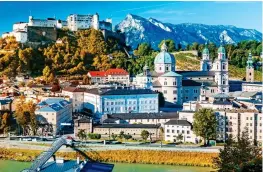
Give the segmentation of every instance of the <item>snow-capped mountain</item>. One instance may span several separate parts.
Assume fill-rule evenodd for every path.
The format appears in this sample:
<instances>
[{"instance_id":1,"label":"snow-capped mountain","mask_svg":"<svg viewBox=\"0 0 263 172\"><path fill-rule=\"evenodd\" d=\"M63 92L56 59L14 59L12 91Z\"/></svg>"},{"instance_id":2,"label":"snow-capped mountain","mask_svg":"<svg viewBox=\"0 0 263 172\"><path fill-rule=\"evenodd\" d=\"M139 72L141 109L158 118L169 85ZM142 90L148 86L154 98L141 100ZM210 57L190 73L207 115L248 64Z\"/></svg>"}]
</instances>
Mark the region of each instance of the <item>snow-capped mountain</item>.
<instances>
[{"instance_id":1,"label":"snow-capped mountain","mask_svg":"<svg viewBox=\"0 0 263 172\"><path fill-rule=\"evenodd\" d=\"M261 33L254 29L250 29L238 28L234 26L228 25L211 25L188 23L178 24L164 23L152 18L146 19L142 17L130 14L128 14L125 19L118 24L115 28L117 30L121 30L126 36L126 43L132 47L132 48L136 48L138 44L145 42L150 43L154 49L158 49L158 45L162 39L173 39L177 44L179 43L185 46L194 42L205 43L206 41L216 43L218 46L223 38L224 42L228 44L235 44L243 40L253 40L262 41L262 33Z\"/></svg>"}]
</instances>

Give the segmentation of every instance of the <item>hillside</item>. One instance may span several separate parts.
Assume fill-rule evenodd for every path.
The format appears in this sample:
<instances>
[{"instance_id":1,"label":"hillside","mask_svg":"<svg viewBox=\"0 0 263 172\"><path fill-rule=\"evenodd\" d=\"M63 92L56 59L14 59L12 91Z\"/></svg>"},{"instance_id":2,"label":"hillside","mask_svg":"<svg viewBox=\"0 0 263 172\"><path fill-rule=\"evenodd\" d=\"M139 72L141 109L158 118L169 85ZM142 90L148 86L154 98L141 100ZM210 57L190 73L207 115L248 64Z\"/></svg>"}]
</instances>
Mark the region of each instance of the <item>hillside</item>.
<instances>
[{"instance_id":1,"label":"hillside","mask_svg":"<svg viewBox=\"0 0 263 172\"><path fill-rule=\"evenodd\" d=\"M178 54L174 54L176 59L176 69L185 71L188 70L200 70L200 60L195 56L191 54L184 54L180 53ZM246 75L246 69L244 68L239 68L233 65L229 65L229 73L230 79L234 80L239 79L237 80L242 80ZM262 81L262 72L258 71L255 71L255 80L258 81Z\"/></svg>"},{"instance_id":2,"label":"hillside","mask_svg":"<svg viewBox=\"0 0 263 172\"><path fill-rule=\"evenodd\" d=\"M126 39L126 44L132 47L133 49L137 47L139 43L145 42L151 44L151 48L158 49L158 45L161 40L166 39L170 39L174 40L176 44L180 44L184 46L184 47L195 42L204 44L207 41L215 43L217 45L219 45L222 39L228 44L236 44L239 42L246 40L251 40L262 41L262 33L261 33L254 29L250 29L238 28L234 26L228 25L210 25L190 23L177 24L165 23L152 18L146 19L142 17L136 15L128 14L117 26L116 24L116 29L121 31L125 33Z\"/></svg>"}]
</instances>

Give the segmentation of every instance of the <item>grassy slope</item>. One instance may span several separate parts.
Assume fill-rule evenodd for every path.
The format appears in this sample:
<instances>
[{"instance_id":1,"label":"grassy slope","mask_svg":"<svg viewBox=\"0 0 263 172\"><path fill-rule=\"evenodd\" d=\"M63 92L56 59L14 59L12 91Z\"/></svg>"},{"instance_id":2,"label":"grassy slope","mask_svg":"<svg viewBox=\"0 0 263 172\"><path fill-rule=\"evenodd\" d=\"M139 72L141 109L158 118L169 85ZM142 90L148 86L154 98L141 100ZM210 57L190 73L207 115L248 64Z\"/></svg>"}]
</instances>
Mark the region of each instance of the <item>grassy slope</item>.
<instances>
[{"instance_id":1,"label":"grassy slope","mask_svg":"<svg viewBox=\"0 0 263 172\"><path fill-rule=\"evenodd\" d=\"M195 56L191 54L177 54L175 55L176 59L176 69L179 70L200 70L200 60ZM237 79L241 80L246 76L246 72L245 68L239 68L233 65L229 65L229 69L230 79ZM262 81L262 72L258 71L255 71L255 80L258 81Z\"/></svg>"}]
</instances>

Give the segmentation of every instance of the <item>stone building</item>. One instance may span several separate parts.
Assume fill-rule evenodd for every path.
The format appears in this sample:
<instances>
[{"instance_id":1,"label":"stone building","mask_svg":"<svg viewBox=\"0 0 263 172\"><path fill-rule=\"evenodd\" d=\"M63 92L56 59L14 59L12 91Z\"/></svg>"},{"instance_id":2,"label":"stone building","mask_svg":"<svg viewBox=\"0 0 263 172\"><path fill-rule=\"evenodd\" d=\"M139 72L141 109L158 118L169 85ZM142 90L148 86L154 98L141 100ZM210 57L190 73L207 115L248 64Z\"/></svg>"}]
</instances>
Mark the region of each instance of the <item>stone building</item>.
<instances>
[{"instance_id":1,"label":"stone building","mask_svg":"<svg viewBox=\"0 0 263 172\"><path fill-rule=\"evenodd\" d=\"M119 135L122 130L125 133L123 134L128 134L132 136L133 138L138 139L142 139L141 134L142 130L146 130L150 133L150 137L149 135L148 140L158 140L160 137L160 130L159 132L160 125L150 124L101 124L103 125L98 125L93 127L93 132L99 134L101 134L102 138L111 138L112 133L113 134L115 134Z\"/></svg>"}]
</instances>

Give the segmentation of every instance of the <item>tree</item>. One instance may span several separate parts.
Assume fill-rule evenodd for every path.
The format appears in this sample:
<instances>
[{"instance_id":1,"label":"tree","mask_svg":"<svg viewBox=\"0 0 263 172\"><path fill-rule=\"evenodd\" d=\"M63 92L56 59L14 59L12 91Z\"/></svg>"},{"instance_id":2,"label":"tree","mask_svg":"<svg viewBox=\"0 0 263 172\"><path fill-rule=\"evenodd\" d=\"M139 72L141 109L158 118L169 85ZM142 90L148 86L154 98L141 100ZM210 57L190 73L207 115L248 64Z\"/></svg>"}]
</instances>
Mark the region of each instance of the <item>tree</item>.
<instances>
[{"instance_id":1,"label":"tree","mask_svg":"<svg viewBox=\"0 0 263 172\"><path fill-rule=\"evenodd\" d=\"M119 135L119 138L122 139L123 139L124 135L124 131L121 131Z\"/></svg>"},{"instance_id":2,"label":"tree","mask_svg":"<svg viewBox=\"0 0 263 172\"><path fill-rule=\"evenodd\" d=\"M25 87L25 82L19 82L18 86L21 87Z\"/></svg>"},{"instance_id":3,"label":"tree","mask_svg":"<svg viewBox=\"0 0 263 172\"><path fill-rule=\"evenodd\" d=\"M77 134L78 137L83 141L85 138L86 140L86 133L84 129L79 129L79 130Z\"/></svg>"},{"instance_id":4,"label":"tree","mask_svg":"<svg viewBox=\"0 0 263 172\"><path fill-rule=\"evenodd\" d=\"M141 135L142 139L146 141L150 134L147 130L143 130L141 133Z\"/></svg>"},{"instance_id":5,"label":"tree","mask_svg":"<svg viewBox=\"0 0 263 172\"><path fill-rule=\"evenodd\" d=\"M9 130L11 126L11 115L8 113L4 113L2 117L1 124L1 128L4 132L5 135Z\"/></svg>"},{"instance_id":6,"label":"tree","mask_svg":"<svg viewBox=\"0 0 263 172\"><path fill-rule=\"evenodd\" d=\"M144 56L152 54L151 53L151 46L150 45L146 43L143 43L139 45L137 50L134 50L134 55L137 56Z\"/></svg>"},{"instance_id":7,"label":"tree","mask_svg":"<svg viewBox=\"0 0 263 172\"><path fill-rule=\"evenodd\" d=\"M219 157L215 157L213 161L215 165L219 172L232 171L236 172L240 171L245 172L252 172L261 171L262 169L262 158L261 149L258 147L254 146L250 140L249 141L249 136L247 128L242 133L241 137L237 137L237 142L233 140L232 136L230 135L224 146L224 149L220 149Z\"/></svg>"},{"instance_id":8,"label":"tree","mask_svg":"<svg viewBox=\"0 0 263 172\"><path fill-rule=\"evenodd\" d=\"M129 134L124 134L124 138L127 140L132 138L133 137Z\"/></svg>"},{"instance_id":9,"label":"tree","mask_svg":"<svg viewBox=\"0 0 263 172\"><path fill-rule=\"evenodd\" d=\"M216 135L216 130L217 122L215 114L213 110L212 109L204 108L203 109L199 109L194 115L193 128L193 132L198 136L202 137L204 140L204 145L206 145L206 140L213 139L215 139Z\"/></svg>"},{"instance_id":10,"label":"tree","mask_svg":"<svg viewBox=\"0 0 263 172\"><path fill-rule=\"evenodd\" d=\"M164 128L162 127L160 127L160 130L161 140L165 139L164 138Z\"/></svg>"},{"instance_id":11,"label":"tree","mask_svg":"<svg viewBox=\"0 0 263 172\"><path fill-rule=\"evenodd\" d=\"M163 93L162 92L158 92L158 95L159 107L164 107L165 103L165 99Z\"/></svg>"},{"instance_id":12,"label":"tree","mask_svg":"<svg viewBox=\"0 0 263 172\"><path fill-rule=\"evenodd\" d=\"M183 140L183 136L181 132L180 134L177 135L176 138L179 142Z\"/></svg>"},{"instance_id":13,"label":"tree","mask_svg":"<svg viewBox=\"0 0 263 172\"><path fill-rule=\"evenodd\" d=\"M160 44L159 43L158 48L161 49L162 44L163 46L164 41L165 41L166 45L168 50L166 51L171 52L172 52L176 51L175 42L171 39L167 39L167 40L162 40Z\"/></svg>"},{"instance_id":14,"label":"tree","mask_svg":"<svg viewBox=\"0 0 263 172\"><path fill-rule=\"evenodd\" d=\"M111 136L113 140L117 140L115 139L119 136L117 134L113 134L112 132Z\"/></svg>"},{"instance_id":15,"label":"tree","mask_svg":"<svg viewBox=\"0 0 263 172\"><path fill-rule=\"evenodd\" d=\"M26 102L25 101L25 97L21 96L20 97L17 101L15 107L16 105L16 109L15 116L18 124L22 127L23 131L23 135L28 134L30 134L30 130L32 135L36 135L37 127L38 127L35 113L36 107L36 106L32 101Z\"/></svg>"},{"instance_id":16,"label":"tree","mask_svg":"<svg viewBox=\"0 0 263 172\"><path fill-rule=\"evenodd\" d=\"M51 73L51 71L49 67L50 66L46 66L43 70L43 72L42 72L45 79L45 81L47 81Z\"/></svg>"}]
</instances>

